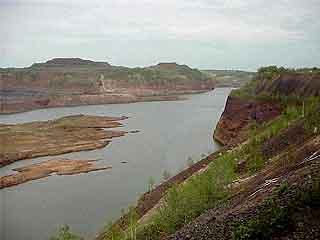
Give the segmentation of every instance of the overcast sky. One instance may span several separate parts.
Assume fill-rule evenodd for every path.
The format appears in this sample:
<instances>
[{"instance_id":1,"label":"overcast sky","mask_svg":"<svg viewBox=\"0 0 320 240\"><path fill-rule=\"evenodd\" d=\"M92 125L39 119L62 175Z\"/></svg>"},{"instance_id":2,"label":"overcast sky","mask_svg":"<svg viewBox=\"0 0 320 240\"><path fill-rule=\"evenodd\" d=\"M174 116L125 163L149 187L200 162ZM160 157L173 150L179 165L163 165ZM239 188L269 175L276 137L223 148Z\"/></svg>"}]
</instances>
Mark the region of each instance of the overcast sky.
<instances>
[{"instance_id":1,"label":"overcast sky","mask_svg":"<svg viewBox=\"0 0 320 240\"><path fill-rule=\"evenodd\" d=\"M204 69L246 69L255 70L258 66L275 64L293 67L308 66L320 66L320 0L184 0L42 0L0 0L0 67L17 66L28 66L35 62L45 61L54 57L78 57L95 60L107 61L114 65L139 66L145 66L165 61L176 62Z\"/></svg>"}]
</instances>

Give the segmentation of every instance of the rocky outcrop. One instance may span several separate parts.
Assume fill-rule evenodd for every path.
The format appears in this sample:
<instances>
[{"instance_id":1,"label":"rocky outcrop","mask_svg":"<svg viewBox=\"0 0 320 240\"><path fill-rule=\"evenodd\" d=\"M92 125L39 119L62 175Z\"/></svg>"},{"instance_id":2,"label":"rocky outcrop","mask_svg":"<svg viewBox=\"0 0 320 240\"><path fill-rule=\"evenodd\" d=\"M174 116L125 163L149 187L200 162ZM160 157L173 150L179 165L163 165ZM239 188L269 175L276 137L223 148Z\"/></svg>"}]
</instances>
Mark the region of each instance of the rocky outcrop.
<instances>
[{"instance_id":1,"label":"rocky outcrop","mask_svg":"<svg viewBox=\"0 0 320 240\"><path fill-rule=\"evenodd\" d=\"M214 133L214 137L216 140L224 145L229 145L241 142L242 140L246 139L248 131L249 126L254 123L262 124L263 122L267 122L276 117L281 113L281 109L280 105L273 102L269 102L249 99L244 99L236 97L229 96L226 105L225 109L221 117Z\"/></svg>"},{"instance_id":2,"label":"rocky outcrop","mask_svg":"<svg viewBox=\"0 0 320 240\"><path fill-rule=\"evenodd\" d=\"M185 65L181 65L174 63L162 63L155 66L143 68L132 68L113 66L106 62L97 62L75 58L56 58L43 63L37 63L27 68L20 68L0 69L0 113L9 113L41 108L60 106L68 106L92 104L122 103L155 100L174 100L173 96L180 94L209 91L214 88L214 80L210 77L196 69L192 69Z\"/></svg>"},{"instance_id":3,"label":"rocky outcrop","mask_svg":"<svg viewBox=\"0 0 320 240\"><path fill-rule=\"evenodd\" d=\"M221 143L226 145L238 143L245 139L248 132L248 126L256 123L260 124L271 120L278 116L281 112L281 108L278 99L286 97L296 99L314 96L320 96L320 74L319 70L297 70L293 71L287 70L276 69L270 74L268 71L269 77L265 72L261 73L258 72L258 77L250 84L243 88L237 91L240 96L233 94L228 98L225 109L222 115L214 133L214 138Z\"/></svg>"}]
</instances>

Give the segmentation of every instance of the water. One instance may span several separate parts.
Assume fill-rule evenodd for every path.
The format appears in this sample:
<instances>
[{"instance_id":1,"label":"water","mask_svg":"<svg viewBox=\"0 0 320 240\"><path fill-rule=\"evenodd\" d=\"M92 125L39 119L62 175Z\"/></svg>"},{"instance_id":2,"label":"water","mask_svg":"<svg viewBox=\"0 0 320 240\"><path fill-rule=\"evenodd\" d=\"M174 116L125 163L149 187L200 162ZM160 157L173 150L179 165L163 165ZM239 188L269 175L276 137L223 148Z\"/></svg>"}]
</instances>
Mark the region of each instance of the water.
<instances>
[{"instance_id":1,"label":"water","mask_svg":"<svg viewBox=\"0 0 320 240\"><path fill-rule=\"evenodd\" d=\"M71 107L46 109L23 113L0 116L0 123L18 123L53 119L72 114L84 114L114 116L129 116L128 120L123 121L124 125L123 130L140 130L140 133L130 134L124 137L113 139L111 144L105 148L92 151L67 154L62 156L74 159L102 159L99 164L106 165L113 165L111 170L90 173L71 176L55 176L30 182L17 186L0 190L0 239L5 240L39 240L48 239L55 231L59 225L68 224L73 231L91 240L104 225L120 216L122 209L126 209L130 204L134 204L140 195L147 190L148 179L152 176L158 184L165 170L173 174L187 167L187 158L200 159L201 155L212 153L218 149L219 145L213 141L212 136L215 127L224 108L226 99L231 89L227 88L220 88L208 93L188 96L188 100L168 102L150 102L126 104ZM62 158L61 156L47 157L20 161L0 169L0 176L10 173L12 168L26 165L48 159ZM126 164L120 163L127 160Z\"/></svg>"}]
</instances>

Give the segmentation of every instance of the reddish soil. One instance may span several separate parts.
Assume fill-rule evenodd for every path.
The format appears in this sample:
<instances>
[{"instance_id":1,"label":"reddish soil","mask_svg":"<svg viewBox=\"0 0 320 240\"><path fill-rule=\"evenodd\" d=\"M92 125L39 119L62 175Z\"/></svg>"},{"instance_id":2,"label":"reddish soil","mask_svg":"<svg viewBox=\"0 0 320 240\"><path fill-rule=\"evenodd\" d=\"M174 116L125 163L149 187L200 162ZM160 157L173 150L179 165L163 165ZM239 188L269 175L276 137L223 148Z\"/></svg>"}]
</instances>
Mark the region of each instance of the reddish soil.
<instances>
[{"instance_id":1,"label":"reddish soil","mask_svg":"<svg viewBox=\"0 0 320 240\"><path fill-rule=\"evenodd\" d=\"M28 111L28 110L51 107L104 104L127 103L146 101L170 101L179 99L177 95L181 94L202 92L212 90L216 83L210 78L203 75L198 70L192 69L185 65L180 65L173 63L164 63L154 66L140 69L143 72L150 72L152 76L140 76L140 80L136 80L132 81L134 71L128 68L112 66L105 62L97 62L75 58L56 58L43 63L37 63L27 68L20 68L0 69L0 114ZM152 70L157 71L171 71L176 73L175 78L170 81L158 79L152 79L158 76L152 74ZM195 79L191 74L196 74L205 79Z\"/></svg>"},{"instance_id":2,"label":"reddish soil","mask_svg":"<svg viewBox=\"0 0 320 240\"><path fill-rule=\"evenodd\" d=\"M263 143L262 150L262 155L263 155L265 159L271 158L290 146L294 145L298 145L301 144L310 136L305 129L302 122L299 122L281 132L280 134L273 138L269 139L265 142Z\"/></svg>"},{"instance_id":3,"label":"reddish soil","mask_svg":"<svg viewBox=\"0 0 320 240\"><path fill-rule=\"evenodd\" d=\"M214 133L214 138L218 141L224 145L231 145L240 142L247 138L246 131L248 129L249 125L255 122L259 124L269 121L280 115L281 109L279 105L271 102L265 102L256 100L244 99L229 96L226 105L225 109L221 117Z\"/></svg>"}]
</instances>

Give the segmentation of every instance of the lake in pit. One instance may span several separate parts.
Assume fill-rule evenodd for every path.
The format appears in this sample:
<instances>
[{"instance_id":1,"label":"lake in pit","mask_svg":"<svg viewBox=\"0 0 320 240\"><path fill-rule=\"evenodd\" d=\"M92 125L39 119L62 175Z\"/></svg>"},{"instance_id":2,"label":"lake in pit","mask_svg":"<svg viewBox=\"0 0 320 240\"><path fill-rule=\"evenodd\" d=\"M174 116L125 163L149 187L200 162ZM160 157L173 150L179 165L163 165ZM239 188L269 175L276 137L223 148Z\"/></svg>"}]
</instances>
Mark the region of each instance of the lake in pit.
<instances>
[{"instance_id":1,"label":"lake in pit","mask_svg":"<svg viewBox=\"0 0 320 240\"><path fill-rule=\"evenodd\" d=\"M118 130L139 130L140 132L113 139L110 145L102 149L20 161L0 169L0 176L11 173L12 168L19 167L42 161L46 159L58 159L62 157L73 159L101 159L98 163L102 165L112 165L112 170L102 171L70 176L55 176L33 181L9 188L0 190L0 240L46 240L55 233L58 226L68 224L74 232L81 235L87 239L91 239L108 223L121 215L121 209L126 209L130 204L134 204L140 195L147 190L148 181L151 176L156 183L160 183L165 170L175 174L187 167L188 157L198 161L203 155L207 155L219 149L219 145L212 139L213 131L223 111L227 97L231 90L230 88L219 88L207 93L188 95L187 100L181 101L155 102L145 102L126 104L102 105L56 108L36 110L24 113L5 115L0 116L0 123L19 123L54 119L68 115L81 114L113 116L129 116L127 120L121 122L125 125ZM120 163L124 161L128 163Z\"/></svg>"}]
</instances>

